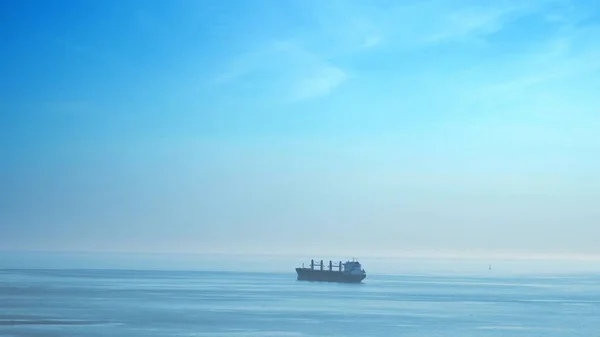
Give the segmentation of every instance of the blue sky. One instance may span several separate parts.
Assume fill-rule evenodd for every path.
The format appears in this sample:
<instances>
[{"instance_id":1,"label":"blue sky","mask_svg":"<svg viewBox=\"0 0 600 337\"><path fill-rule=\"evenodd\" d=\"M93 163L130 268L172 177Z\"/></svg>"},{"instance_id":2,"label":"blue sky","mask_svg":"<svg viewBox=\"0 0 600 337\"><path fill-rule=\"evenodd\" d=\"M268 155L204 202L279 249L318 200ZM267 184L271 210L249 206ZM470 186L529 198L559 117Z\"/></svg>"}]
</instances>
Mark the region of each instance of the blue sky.
<instances>
[{"instance_id":1,"label":"blue sky","mask_svg":"<svg viewBox=\"0 0 600 337\"><path fill-rule=\"evenodd\" d=\"M0 25L2 41L0 89L0 247L5 250L52 250L59 251L295 253L350 255L507 256L599 256L600 184L600 98L596 95L600 84L600 6L594 2L561 0L505 1L126 1L21 1L2 4Z\"/></svg>"}]
</instances>

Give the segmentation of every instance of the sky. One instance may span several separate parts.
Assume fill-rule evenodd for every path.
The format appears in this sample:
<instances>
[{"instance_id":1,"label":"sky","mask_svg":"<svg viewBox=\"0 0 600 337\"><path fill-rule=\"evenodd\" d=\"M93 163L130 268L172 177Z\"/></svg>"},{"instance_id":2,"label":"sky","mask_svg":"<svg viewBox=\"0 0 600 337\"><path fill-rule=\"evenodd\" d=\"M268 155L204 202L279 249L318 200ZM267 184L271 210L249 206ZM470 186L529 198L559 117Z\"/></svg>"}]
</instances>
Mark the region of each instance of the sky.
<instances>
[{"instance_id":1,"label":"sky","mask_svg":"<svg viewBox=\"0 0 600 337\"><path fill-rule=\"evenodd\" d=\"M206 1L22 1L0 4L1 69L0 90L0 250L171 253L300 254L313 256L546 257L600 258L600 155L600 95L600 3L580 0L423 1L294 1L288 0Z\"/></svg>"}]
</instances>

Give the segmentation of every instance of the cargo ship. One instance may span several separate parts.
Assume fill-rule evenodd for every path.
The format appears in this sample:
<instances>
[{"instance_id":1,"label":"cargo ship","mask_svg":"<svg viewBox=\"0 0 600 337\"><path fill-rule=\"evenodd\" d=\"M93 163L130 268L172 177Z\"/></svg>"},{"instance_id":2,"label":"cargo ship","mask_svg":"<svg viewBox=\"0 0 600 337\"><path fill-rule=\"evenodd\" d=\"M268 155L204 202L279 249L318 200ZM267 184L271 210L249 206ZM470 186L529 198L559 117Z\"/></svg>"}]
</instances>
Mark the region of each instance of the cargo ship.
<instances>
[{"instance_id":1,"label":"cargo ship","mask_svg":"<svg viewBox=\"0 0 600 337\"><path fill-rule=\"evenodd\" d=\"M328 268L324 270L323 260L321 260L319 264L315 264L314 260L311 260L310 267L304 267L304 263L301 267L295 268L297 273L297 279L305 281L333 282L350 283L361 283L366 277L366 273L358 261L348 261L344 263L340 262L334 265L330 260Z\"/></svg>"}]
</instances>

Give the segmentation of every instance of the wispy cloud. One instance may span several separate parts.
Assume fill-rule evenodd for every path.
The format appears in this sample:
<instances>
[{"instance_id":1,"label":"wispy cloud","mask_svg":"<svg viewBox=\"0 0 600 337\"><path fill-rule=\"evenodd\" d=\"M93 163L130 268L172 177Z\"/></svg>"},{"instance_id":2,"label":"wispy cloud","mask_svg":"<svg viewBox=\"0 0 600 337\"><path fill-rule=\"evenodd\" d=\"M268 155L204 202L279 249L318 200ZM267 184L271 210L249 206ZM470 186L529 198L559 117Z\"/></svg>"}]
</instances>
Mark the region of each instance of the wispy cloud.
<instances>
[{"instance_id":1,"label":"wispy cloud","mask_svg":"<svg viewBox=\"0 0 600 337\"><path fill-rule=\"evenodd\" d=\"M330 94L333 90L347 79L346 72L317 54L304 49L299 43L292 41L270 43L267 47L241 55L235 58L226 71L219 75L217 82L223 84L244 80L257 82L268 81L270 94L277 95L283 95L288 101L297 101L316 98Z\"/></svg>"},{"instance_id":2,"label":"wispy cloud","mask_svg":"<svg viewBox=\"0 0 600 337\"><path fill-rule=\"evenodd\" d=\"M530 99L535 92L531 91L547 85L554 84L552 92L560 91L564 94L570 93L569 86L575 84L571 81L581 76L585 77L600 70L600 45L595 42L600 30L600 26L593 26L589 27L582 27L553 36L542 42L532 42L531 46L516 58L505 59L497 58L481 64L470 69L471 79L465 83L472 83L474 87L468 88L472 92L471 97L476 100L493 100L497 101L500 96L505 101L513 99ZM483 76L476 75L485 73L487 69L502 69L502 72ZM546 94L549 93L550 88L546 88Z\"/></svg>"},{"instance_id":3,"label":"wispy cloud","mask_svg":"<svg viewBox=\"0 0 600 337\"><path fill-rule=\"evenodd\" d=\"M512 0L489 2L469 0L449 1L425 0L409 2L350 2L346 1L334 2L328 6L320 6L316 9L321 27L325 35L337 37L339 41L354 41L358 39L377 41L377 43L364 43L363 46L373 46L382 43L409 48L421 48L434 44L467 40L477 40L498 32L513 22L528 15L541 14L545 15L547 20L567 20L575 13L570 0L544 0L522 1Z\"/></svg>"},{"instance_id":4,"label":"wispy cloud","mask_svg":"<svg viewBox=\"0 0 600 337\"><path fill-rule=\"evenodd\" d=\"M496 7L488 5L471 6L453 9L449 9L448 14L440 18L437 22L437 27L431 32L425 34L423 41L427 43L436 43L483 36L496 32L502 29L504 24L509 20L511 16L518 12L521 7L515 6Z\"/></svg>"},{"instance_id":5,"label":"wispy cloud","mask_svg":"<svg viewBox=\"0 0 600 337\"><path fill-rule=\"evenodd\" d=\"M324 65L321 68L315 69L313 76L303 78L293 85L292 98L297 101L322 96L328 95L339 85L346 80L347 76L341 69L331 66Z\"/></svg>"},{"instance_id":6,"label":"wispy cloud","mask_svg":"<svg viewBox=\"0 0 600 337\"><path fill-rule=\"evenodd\" d=\"M334 2L328 5L320 6L315 10L319 19L319 25L325 35L333 37L349 46L351 41L365 41L358 44L364 47L372 47L384 41L388 44L412 48L416 48L430 44L469 38L490 34L502 29L503 25L520 16L535 10L542 5L542 1L533 2L536 6L515 1L497 3L467 2L463 1L453 2L431 0L408 3L390 3L384 4L357 2Z\"/></svg>"},{"instance_id":7,"label":"wispy cloud","mask_svg":"<svg viewBox=\"0 0 600 337\"><path fill-rule=\"evenodd\" d=\"M274 42L258 41L255 49L233 57L226 70L219 75L217 81L222 84L243 80L264 82L272 90L267 93L283 95L291 102L322 97L332 93L348 79L353 70L338 60L378 53L382 50L396 52L400 58L404 53L454 42L481 42L504 29L521 18L538 15L558 25L572 25L575 14L569 0L503 1L491 3L474 1L460 1L450 2L431 0L409 3L372 3L340 1L326 2L307 2L305 6L312 23L299 33L284 35ZM496 83L496 89L489 85L487 90L504 90L509 87L525 86L563 76L577 68L584 71L590 68L574 65L576 56L570 55L572 65L562 64L551 70L526 72L511 65L516 73L521 72L518 78L510 78L501 83ZM539 58L548 56L548 50L541 50L542 56L525 56L518 63L522 65L530 57L534 69L539 69ZM553 53L561 53L569 39L552 41ZM532 47L527 49L534 53L539 53L539 41L531 41ZM594 51L585 59L593 64ZM498 66L498 58L492 62L483 66Z\"/></svg>"},{"instance_id":8,"label":"wispy cloud","mask_svg":"<svg viewBox=\"0 0 600 337\"><path fill-rule=\"evenodd\" d=\"M255 48L235 57L227 64L227 69L217 76L217 83L230 84L239 81L247 81L266 82L269 87L268 94L281 96L289 102L295 102L323 97L328 95L350 78L347 70L333 59L374 48L383 42L382 36L373 22L350 4L308 2L303 4L312 24L299 34L291 34L280 36L270 42L258 41Z\"/></svg>"}]
</instances>

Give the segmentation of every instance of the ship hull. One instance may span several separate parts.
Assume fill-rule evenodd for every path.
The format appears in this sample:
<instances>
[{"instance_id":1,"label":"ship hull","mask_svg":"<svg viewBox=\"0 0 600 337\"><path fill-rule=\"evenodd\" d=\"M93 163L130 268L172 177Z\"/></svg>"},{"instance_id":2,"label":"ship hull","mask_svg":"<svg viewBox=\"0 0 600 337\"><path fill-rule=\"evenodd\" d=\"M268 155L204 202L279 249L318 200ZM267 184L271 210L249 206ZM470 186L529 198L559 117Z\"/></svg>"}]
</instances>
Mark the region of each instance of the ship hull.
<instances>
[{"instance_id":1,"label":"ship hull","mask_svg":"<svg viewBox=\"0 0 600 337\"><path fill-rule=\"evenodd\" d=\"M327 282L350 283L361 283L367 276L364 274L353 275L344 273L339 271L319 270L315 270L307 268L296 268L297 276L297 280L308 281Z\"/></svg>"}]
</instances>

